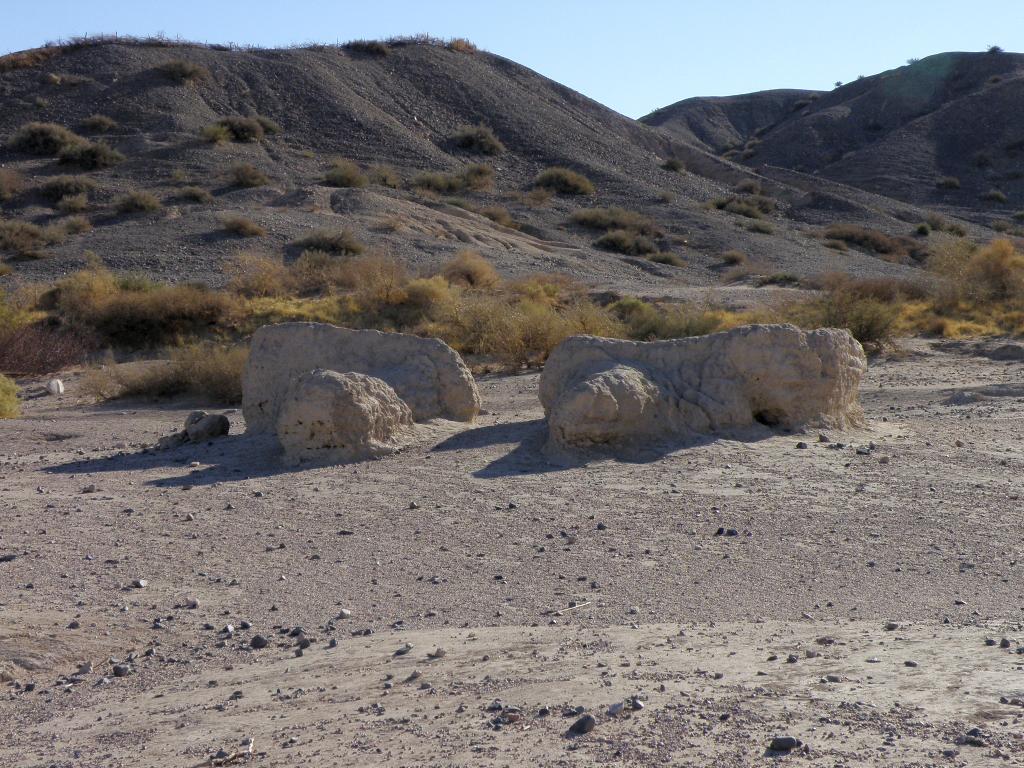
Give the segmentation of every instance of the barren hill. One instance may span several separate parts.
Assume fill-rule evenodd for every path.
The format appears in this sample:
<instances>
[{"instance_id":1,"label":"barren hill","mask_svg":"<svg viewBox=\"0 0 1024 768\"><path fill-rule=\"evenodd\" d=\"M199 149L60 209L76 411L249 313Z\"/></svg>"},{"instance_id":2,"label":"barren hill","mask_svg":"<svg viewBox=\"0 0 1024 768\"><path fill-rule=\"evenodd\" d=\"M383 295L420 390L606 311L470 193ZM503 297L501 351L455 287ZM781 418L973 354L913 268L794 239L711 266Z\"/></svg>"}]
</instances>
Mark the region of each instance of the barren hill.
<instances>
[{"instance_id":1,"label":"barren hill","mask_svg":"<svg viewBox=\"0 0 1024 768\"><path fill-rule=\"evenodd\" d=\"M811 91L769 91L733 97L686 99L640 119L684 140L701 142L707 149L766 172L772 166L815 175L925 207L936 207L986 223L1002 218L1024 206L1024 127L1018 115L1024 99L1024 55L1000 52L983 53L942 53L820 93Z\"/></svg>"},{"instance_id":2,"label":"barren hill","mask_svg":"<svg viewBox=\"0 0 1024 768\"><path fill-rule=\"evenodd\" d=\"M855 249L841 254L823 246L819 227L841 218L894 235L908 235L927 212L838 184L825 187L808 177L770 179L731 159L715 156L720 135L743 134L789 108L792 92L781 92L746 107L721 111L729 117L720 131L696 127L681 136L638 123L509 60L465 46L415 41L279 50L233 49L162 42L105 40L0 57L0 166L25 178L0 206L2 219L60 232L68 213L46 183L69 173L91 178L81 222L37 248L6 247L3 255L17 275L51 278L79 265L90 250L116 269L142 271L169 279L220 282L224 260L244 248L295 258L294 240L316 228L347 229L368 248L399 256L415 269L437 265L461 247L479 250L509 276L538 271L569 272L598 288L654 295L683 295L689 286L720 283L725 250L747 252L770 272L805 275L840 269L863 274L898 274L908 267ZM125 158L109 167L90 170L11 145L20 128L33 122L58 124L93 142L105 142ZM570 222L574 210L617 205L653 219L658 260L593 245L601 232ZM547 194L534 189L538 172L559 165L585 175L596 188L592 195ZM371 183L348 188L328 185L323 178L333 157L355 161ZM458 131L477 125L489 127L504 149L492 154L458 145ZM262 136L234 136L217 122L242 117L263 120ZM155 212L124 211L124 195L149 192L160 206ZM245 217L267 233L248 238L226 231L223 219ZM243 186L231 175L241 162L267 176L265 185ZM466 185L464 172L475 164L487 164L494 177ZM727 206L729 199L755 192L762 200ZM838 95L818 100L815 114Z\"/></svg>"}]
</instances>

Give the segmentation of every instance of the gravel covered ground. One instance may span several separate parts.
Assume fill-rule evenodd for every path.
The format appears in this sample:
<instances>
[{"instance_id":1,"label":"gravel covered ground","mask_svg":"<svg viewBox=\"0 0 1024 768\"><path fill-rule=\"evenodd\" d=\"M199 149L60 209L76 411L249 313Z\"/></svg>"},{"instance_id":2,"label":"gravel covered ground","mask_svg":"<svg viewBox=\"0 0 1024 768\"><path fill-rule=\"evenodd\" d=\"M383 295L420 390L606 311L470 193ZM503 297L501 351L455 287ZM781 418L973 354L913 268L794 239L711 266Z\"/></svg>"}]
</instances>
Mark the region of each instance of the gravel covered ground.
<instances>
[{"instance_id":1,"label":"gravel covered ground","mask_svg":"<svg viewBox=\"0 0 1024 768\"><path fill-rule=\"evenodd\" d=\"M631 462L605 461L574 467L550 466L540 454L545 434L534 375L482 379L485 413L472 428L441 423L424 427L417 447L367 464L285 471L268 448L239 435L158 455L142 450L179 426L194 403L91 405L79 399L73 377L64 396L29 399L23 419L4 423L0 448L0 760L16 766L188 766L254 738L252 762L265 765L649 765L762 765L772 737L789 734L807 744L785 758L815 765L992 765L1024 760L1020 732L1024 679L1016 650L1021 618L1020 511L1024 350L906 341L902 352L874 362L861 393L869 421L861 430L820 436L755 433L706 441ZM589 734L567 739L571 707L585 707L598 721ZM645 707L608 715L608 706L640 694Z\"/></svg>"}]
</instances>

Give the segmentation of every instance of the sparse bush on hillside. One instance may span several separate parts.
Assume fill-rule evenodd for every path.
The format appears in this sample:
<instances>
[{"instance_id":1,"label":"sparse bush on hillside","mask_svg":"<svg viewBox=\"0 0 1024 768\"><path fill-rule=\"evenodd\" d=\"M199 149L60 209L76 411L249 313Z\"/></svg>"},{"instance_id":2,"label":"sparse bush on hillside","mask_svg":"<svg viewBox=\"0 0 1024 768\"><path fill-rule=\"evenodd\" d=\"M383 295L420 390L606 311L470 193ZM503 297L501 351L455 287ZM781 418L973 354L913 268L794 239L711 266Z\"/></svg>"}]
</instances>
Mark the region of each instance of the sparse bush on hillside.
<instances>
[{"instance_id":1,"label":"sparse bush on hillside","mask_svg":"<svg viewBox=\"0 0 1024 768\"><path fill-rule=\"evenodd\" d=\"M4 168L0 168L0 202L5 202L10 200L20 193L24 187L24 178L21 173L13 169Z\"/></svg>"},{"instance_id":2,"label":"sparse bush on hillside","mask_svg":"<svg viewBox=\"0 0 1024 768\"><path fill-rule=\"evenodd\" d=\"M64 127L53 123L42 123L34 122L25 125L18 129L8 142L8 147L14 151L43 156L55 156L62 152L71 148L88 144L87 140Z\"/></svg>"},{"instance_id":3,"label":"sparse bush on hillside","mask_svg":"<svg viewBox=\"0 0 1024 768\"><path fill-rule=\"evenodd\" d=\"M558 194L569 195L594 195L596 190L592 182L582 174L564 167L550 167L541 172L534 180L534 186L542 188Z\"/></svg>"},{"instance_id":4,"label":"sparse bush on hillside","mask_svg":"<svg viewBox=\"0 0 1024 768\"><path fill-rule=\"evenodd\" d=\"M487 289L496 287L500 281L498 274L493 265L477 252L469 250L462 250L456 256L443 267L440 274L451 284L464 285L472 288Z\"/></svg>"},{"instance_id":5,"label":"sparse bush on hillside","mask_svg":"<svg viewBox=\"0 0 1024 768\"><path fill-rule=\"evenodd\" d=\"M89 208L88 196L84 193L68 195L61 198L56 202L54 206L57 211L67 214L84 212Z\"/></svg>"},{"instance_id":6,"label":"sparse bush on hillside","mask_svg":"<svg viewBox=\"0 0 1024 768\"><path fill-rule=\"evenodd\" d=\"M744 179L735 185L734 191L740 194L762 195L763 191L761 184L757 181L753 179Z\"/></svg>"},{"instance_id":7,"label":"sparse bush on hillside","mask_svg":"<svg viewBox=\"0 0 1024 768\"><path fill-rule=\"evenodd\" d=\"M90 221L84 216L77 215L68 217L59 222L56 226L60 228L68 235L82 234L91 231L93 227Z\"/></svg>"},{"instance_id":8,"label":"sparse bush on hillside","mask_svg":"<svg viewBox=\"0 0 1024 768\"><path fill-rule=\"evenodd\" d=\"M62 48L54 45L50 45L39 48L0 56L0 72L5 72L37 67L60 53Z\"/></svg>"},{"instance_id":9,"label":"sparse bush on hillside","mask_svg":"<svg viewBox=\"0 0 1024 768\"><path fill-rule=\"evenodd\" d=\"M65 164L74 164L85 170L98 170L108 168L121 162L125 159L121 153L102 142L90 142L85 144L76 144L70 145L61 150L59 154L59 162Z\"/></svg>"},{"instance_id":10,"label":"sparse bush on hillside","mask_svg":"<svg viewBox=\"0 0 1024 768\"><path fill-rule=\"evenodd\" d=\"M43 258L42 250L45 246L61 242L65 239L68 233L60 224L53 224L43 227L32 223L13 220L0 219L0 251L5 251L13 254L21 260Z\"/></svg>"},{"instance_id":11,"label":"sparse bush on hillside","mask_svg":"<svg viewBox=\"0 0 1024 768\"><path fill-rule=\"evenodd\" d=\"M459 129L452 137L453 143L457 148L489 155L496 155L505 151L505 147L490 128L482 123L475 126L466 126Z\"/></svg>"},{"instance_id":12,"label":"sparse bush on hillside","mask_svg":"<svg viewBox=\"0 0 1024 768\"><path fill-rule=\"evenodd\" d=\"M357 164L349 160L341 158L337 158L331 161L331 166L325 175L325 183L331 186L340 187L362 187L367 185L368 179L362 172Z\"/></svg>"},{"instance_id":13,"label":"sparse bush on hillside","mask_svg":"<svg viewBox=\"0 0 1024 768\"><path fill-rule=\"evenodd\" d=\"M659 252L649 256L649 261L660 264L681 267L685 266L686 262L679 256L670 252Z\"/></svg>"},{"instance_id":14,"label":"sparse bush on hillside","mask_svg":"<svg viewBox=\"0 0 1024 768\"><path fill-rule=\"evenodd\" d=\"M448 174L433 172L423 172L413 178L412 183L414 187L440 194L455 194L469 190L480 191L492 186L494 173L492 167L482 164L473 164L466 167L460 174Z\"/></svg>"},{"instance_id":15,"label":"sparse bush on hillside","mask_svg":"<svg viewBox=\"0 0 1024 768\"><path fill-rule=\"evenodd\" d=\"M936 183L936 186L941 189L961 189L961 183L959 178L951 176L941 177Z\"/></svg>"},{"instance_id":16,"label":"sparse bush on hillside","mask_svg":"<svg viewBox=\"0 0 1024 768\"><path fill-rule=\"evenodd\" d=\"M499 225L513 229L518 229L519 226L507 209L501 206L489 206L481 209L479 213Z\"/></svg>"},{"instance_id":17,"label":"sparse bush on hillside","mask_svg":"<svg viewBox=\"0 0 1024 768\"><path fill-rule=\"evenodd\" d=\"M39 190L42 196L50 201L55 202L69 196L89 194L96 189L96 184L90 177L79 175L60 175L49 179L43 183Z\"/></svg>"},{"instance_id":18,"label":"sparse bush on hillside","mask_svg":"<svg viewBox=\"0 0 1024 768\"><path fill-rule=\"evenodd\" d=\"M212 202L214 198L211 192L199 186L187 186L180 189L176 195L179 199L192 202L206 204Z\"/></svg>"},{"instance_id":19,"label":"sparse bush on hillside","mask_svg":"<svg viewBox=\"0 0 1024 768\"><path fill-rule=\"evenodd\" d=\"M685 171L685 165L682 160L675 158L668 158L663 163L661 167L665 170L678 173Z\"/></svg>"},{"instance_id":20,"label":"sparse bush on hillside","mask_svg":"<svg viewBox=\"0 0 1024 768\"><path fill-rule=\"evenodd\" d=\"M401 186L401 178L398 173L392 166L384 164L374 164L368 169L367 174L369 181L373 184L390 188L396 189Z\"/></svg>"},{"instance_id":21,"label":"sparse bush on hillside","mask_svg":"<svg viewBox=\"0 0 1024 768\"><path fill-rule=\"evenodd\" d=\"M221 218L221 223L225 230L230 233L242 237L261 237L267 234L267 230L258 224L243 216L237 215L229 215Z\"/></svg>"},{"instance_id":22,"label":"sparse bush on hillside","mask_svg":"<svg viewBox=\"0 0 1024 768\"><path fill-rule=\"evenodd\" d=\"M111 131L117 127L117 122L108 116L100 114L94 114L82 120L82 127L86 130L96 133L103 133Z\"/></svg>"},{"instance_id":23,"label":"sparse bush on hillside","mask_svg":"<svg viewBox=\"0 0 1024 768\"><path fill-rule=\"evenodd\" d=\"M364 251L364 247L350 230L346 229L337 230L323 229L318 229L292 242L292 246L339 255L359 255Z\"/></svg>"},{"instance_id":24,"label":"sparse bush on hillside","mask_svg":"<svg viewBox=\"0 0 1024 768\"><path fill-rule=\"evenodd\" d=\"M259 119L251 117L229 116L220 119L204 128L201 133L202 138L211 143L223 143L229 141L244 143L258 142L264 138L266 132L264 126Z\"/></svg>"},{"instance_id":25,"label":"sparse bush on hillside","mask_svg":"<svg viewBox=\"0 0 1024 768\"><path fill-rule=\"evenodd\" d=\"M18 398L19 389L13 380L1 374L0 375L0 419L12 419L20 417L20 406Z\"/></svg>"},{"instance_id":26,"label":"sparse bush on hillside","mask_svg":"<svg viewBox=\"0 0 1024 768\"><path fill-rule=\"evenodd\" d=\"M247 188L253 188L268 185L270 180L264 173L250 164L246 163L239 163L230 167L228 171L228 181L235 186Z\"/></svg>"},{"instance_id":27,"label":"sparse bush on hillside","mask_svg":"<svg viewBox=\"0 0 1024 768\"><path fill-rule=\"evenodd\" d=\"M984 201L995 202L1001 204L1005 204L1008 200L1007 195L1000 190L994 188L989 190L981 196Z\"/></svg>"},{"instance_id":28,"label":"sparse bush on hillside","mask_svg":"<svg viewBox=\"0 0 1024 768\"><path fill-rule=\"evenodd\" d=\"M478 49L476 45L467 39L463 38L452 38L445 43L445 47L449 50L461 53L471 54L477 52Z\"/></svg>"},{"instance_id":29,"label":"sparse bush on hillside","mask_svg":"<svg viewBox=\"0 0 1024 768\"><path fill-rule=\"evenodd\" d=\"M753 220L746 223L745 227L748 231L760 234L772 234L774 231L774 227L770 222L757 220Z\"/></svg>"},{"instance_id":30,"label":"sparse bush on hillside","mask_svg":"<svg viewBox=\"0 0 1024 768\"><path fill-rule=\"evenodd\" d=\"M273 119L257 115L255 119L263 129L265 135L277 135L283 133L283 127Z\"/></svg>"},{"instance_id":31,"label":"sparse bush on hillside","mask_svg":"<svg viewBox=\"0 0 1024 768\"><path fill-rule=\"evenodd\" d=\"M158 199L151 193L144 191L135 191L122 196L116 203L116 209L119 213L126 214L155 212L161 209L162 205Z\"/></svg>"},{"instance_id":32,"label":"sparse bush on hillside","mask_svg":"<svg viewBox=\"0 0 1024 768\"><path fill-rule=\"evenodd\" d=\"M899 257L909 257L916 261L923 261L929 254L927 246L916 241L912 238L899 236L890 236L876 230L857 225L844 223L829 224L822 234L829 241L840 241L884 256Z\"/></svg>"},{"instance_id":33,"label":"sparse bush on hillside","mask_svg":"<svg viewBox=\"0 0 1024 768\"><path fill-rule=\"evenodd\" d=\"M488 189L493 185L494 175L494 169L485 164L470 164L462 171L461 178L464 180L465 188L476 191L480 191Z\"/></svg>"},{"instance_id":34,"label":"sparse bush on hillside","mask_svg":"<svg viewBox=\"0 0 1024 768\"><path fill-rule=\"evenodd\" d=\"M177 83L182 84L204 80L210 78L210 71L201 65L181 59L175 59L160 65L156 68L158 72L168 79Z\"/></svg>"},{"instance_id":35,"label":"sparse bush on hillside","mask_svg":"<svg viewBox=\"0 0 1024 768\"><path fill-rule=\"evenodd\" d=\"M622 229L616 229L607 232L597 239L594 244L598 248L618 253L630 255L646 255L658 252L658 248L653 240L634 231Z\"/></svg>"},{"instance_id":36,"label":"sparse bush on hillside","mask_svg":"<svg viewBox=\"0 0 1024 768\"><path fill-rule=\"evenodd\" d=\"M378 40L369 40L357 39L344 44L342 48L350 52L370 55L385 56L389 53L389 49L386 43Z\"/></svg>"},{"instance_id":37,"label":"sparse bush on hillside","mask_svg":"<svg viewBox=\"0 0 1024 768\"><path fill-rule=\"evenodd\" d=\"M652 236L658 234L658 227L651 218L638 212L628 210L618 207L596 207L576 210L570 217L572 222L587 228L607 231L616 229L632 231L639 234Z\"/></svg>"},{"instance_id":38,"label":"sparse bush on hillside","mask_svg":"<svg viewBox=\"0 0 1024 768\"><path fill-rule=\"evenodd\" d=\"M708 206L753 219L759 219L775 210L776 204L774 199L758 194L743 196L735 196L721 197L711 200Z\"/></svg>"},{"instance_id":39,"label":"sparse bush on hillside","mask_svg":"<svg viewBox=\"0 0 1024 768\"><path fill-rule=\"evenodd\" d=\"M737 250L730 250L723 253L721 256L723 263L730 266L736 266L746 264L748 260L747 255Z\"/></svg>"}]
</instances>

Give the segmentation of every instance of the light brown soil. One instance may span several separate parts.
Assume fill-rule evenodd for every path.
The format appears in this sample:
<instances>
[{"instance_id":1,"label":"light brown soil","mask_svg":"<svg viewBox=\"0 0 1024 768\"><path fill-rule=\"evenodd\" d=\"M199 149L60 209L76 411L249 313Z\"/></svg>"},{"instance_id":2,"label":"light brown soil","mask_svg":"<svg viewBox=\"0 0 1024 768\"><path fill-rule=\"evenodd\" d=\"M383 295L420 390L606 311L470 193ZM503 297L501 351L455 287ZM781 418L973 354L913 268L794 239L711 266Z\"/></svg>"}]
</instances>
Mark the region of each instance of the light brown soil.
<instances>
[{"instance_id":1,"label":"light brown soil","mask_svg":"<svg viewBox=\"0 0 1024 768\"><path fill-rule=\"evenodd\" d=\"M93 406L79 401L79 381L70 380L65 397L29 399L22 420L3 422L0 449L0 555L16 555L0 567L0 763L23 766L191 766L252 736L255 765L764 765L770 737L789 733L811 748L783 759L809 765L1010 765L1024 758L1018 706L1001 700L1024 699L1024 658L1016 653L1020 625L1021 363L989 360L970 347L904 342L904 353L874 363L862 390L869 423L861 430L827 437L761 433L706 441L633 462L603 461L584 467L551 467L542 458L543 430L534 374L481 380L486 414L470 429L440 423L424 430L417 448L367 464L289 471L266 448L239 436L158 455L140 451L180 425L192 404ZM566 707L584 706L599 722L589 735L567 739ZM523 714L495 731L487 707L496 697ZM642 692L646 707L629 717L607 715L608 706ZM300 658L282 630L298 626L313 643ZM113 678L111 657L122 662L133 652L130 675ZM977 403L945 404L954 391L981 393ZM984 746L955 743L976 726ZM227 637L220 629L245 620L253 626ZM271 639L265 650L248 648L256 632ZM985 646L985 637L1005 637L1011 647ZM70 680L85 659L94 672ZM718 527L737 529L737 536L715 536Z\"/></svg>"}]
</instances>

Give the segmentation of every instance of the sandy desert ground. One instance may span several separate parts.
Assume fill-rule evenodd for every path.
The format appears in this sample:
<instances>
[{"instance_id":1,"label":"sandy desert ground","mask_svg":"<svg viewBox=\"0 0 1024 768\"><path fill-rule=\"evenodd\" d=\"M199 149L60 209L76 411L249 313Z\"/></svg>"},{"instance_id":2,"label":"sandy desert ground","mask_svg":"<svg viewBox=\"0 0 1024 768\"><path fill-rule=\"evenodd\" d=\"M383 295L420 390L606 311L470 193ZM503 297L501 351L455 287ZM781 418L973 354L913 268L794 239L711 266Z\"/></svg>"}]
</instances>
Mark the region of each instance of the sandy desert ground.
<instances>
[{"instance_id":1,"label":"sandy desert ground","mask_svg":"<svg viewBox=\"0 0 1024 768\"><path fill-rule=\"evenodd\" d=\"M761 433L708 440L629 460L552 467L542 457L544 430L535 374L481 379L485 411L475 426L436 424L423 428L419 445L393 457L357 465L285 471L267 446L245 439L240 414L231 413L233 436L160 454L144 449L180 426L192 403L90 405L71 376L65 396L29 398L23 419L3 423L0 438L0 763L15 766L191 766L221 763L272 766L671 765L980 766L1024 764L1021 497L1024 492L1024 346L903 341L901 351L874 361L861 391L868 421L863 429L820 436ZM597 722L590 732L574 736L569 728L588 712ZM768 748L781 735L803 743L789 752Z\"/></svg>"}]
</instances>

